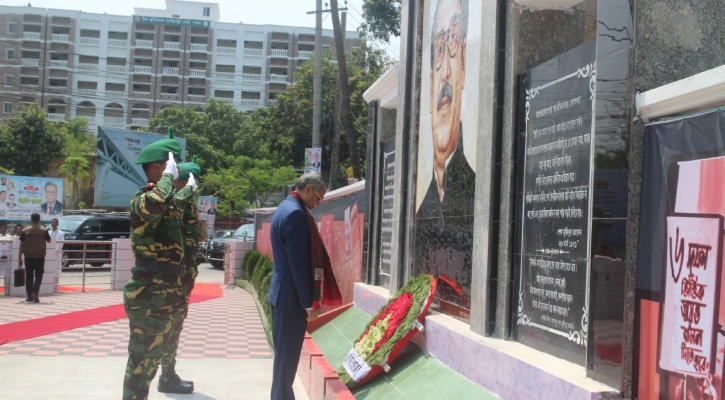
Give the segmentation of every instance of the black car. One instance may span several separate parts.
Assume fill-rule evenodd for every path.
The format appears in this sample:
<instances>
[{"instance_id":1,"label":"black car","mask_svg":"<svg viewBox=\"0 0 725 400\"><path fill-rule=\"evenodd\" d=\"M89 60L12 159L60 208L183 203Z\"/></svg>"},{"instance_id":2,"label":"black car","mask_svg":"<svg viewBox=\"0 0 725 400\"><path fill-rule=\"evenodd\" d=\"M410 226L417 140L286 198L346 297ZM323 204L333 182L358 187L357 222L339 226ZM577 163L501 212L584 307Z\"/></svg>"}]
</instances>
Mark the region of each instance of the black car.
<instances>
[{"instance_id":1,"label":"black car","mask_svg":"<svg viewBox=\"0 0 725 400\"><path fill-rule=\"evenodd\" d=\"M128 238L130 234L130 217L117 215L73 215L58 218L60 230L64 232L64 239L70 241L74 240L83 241L110 241L115 238ZM86 259L91 266L98 267L110 262L112 255L112 246L105 244L87 244ZM63 269L75 263L82 263L83 255L83 245L66 243L63 245L62 265ZM104 261L92 261L95 259L101 259Z\"/></svg>"},{"instance_id":2,"label":"black car","mask_svg":"<svg viewBox=\"0 0 725 400\"><path fill-rule=\"evenodd\" d=\"M226 242L231 240L246 241L254 241L255 233L254 224L246 224L241 226L231 234L223 234L222 237L217 237L207 242L207 258L214 268L222 268L223 266L226 246Z\"/></svg>"}]
</instances>

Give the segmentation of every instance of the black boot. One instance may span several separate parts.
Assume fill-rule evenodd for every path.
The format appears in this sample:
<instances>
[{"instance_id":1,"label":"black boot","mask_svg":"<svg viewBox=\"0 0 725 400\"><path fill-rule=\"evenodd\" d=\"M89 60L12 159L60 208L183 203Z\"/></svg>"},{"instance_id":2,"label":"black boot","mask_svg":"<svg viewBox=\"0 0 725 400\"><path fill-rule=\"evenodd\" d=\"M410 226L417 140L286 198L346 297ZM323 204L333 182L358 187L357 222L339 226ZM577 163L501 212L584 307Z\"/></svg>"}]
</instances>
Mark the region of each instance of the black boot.
<instances>
[{"instance_id":1,"label":"black boot","mask_svg":"<svg viewBox=\"0 0 725 400\"><path fill-rule=\"evenodd\" d=\"M193 393L194 389L192 385L185 384L180 381L176 382L170 380L164 383L160 378L157 388L158 392L163 393L189 394Z\"/></svg>"},{"instance_id":2,"label":"black boot","mask_svg":"<svg viewBox=\"0 0 725 400\"><path fill-rule=\"evenodd\" d=\"M162 368L162 374L160 377L158 387L158 391L162 393L168 393L189 394L194 391L194 386L193 381L183 380L179 377L175 370L175 361Z\"/></svg>"}]
</instances>

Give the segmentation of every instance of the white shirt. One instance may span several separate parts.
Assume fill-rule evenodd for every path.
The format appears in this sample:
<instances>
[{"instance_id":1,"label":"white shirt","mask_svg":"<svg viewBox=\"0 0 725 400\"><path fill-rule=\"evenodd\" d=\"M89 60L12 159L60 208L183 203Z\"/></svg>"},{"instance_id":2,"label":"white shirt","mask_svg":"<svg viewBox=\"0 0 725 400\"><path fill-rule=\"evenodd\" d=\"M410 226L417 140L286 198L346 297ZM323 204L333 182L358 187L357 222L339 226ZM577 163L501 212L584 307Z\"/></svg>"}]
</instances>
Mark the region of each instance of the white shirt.
<instances>
[{"instance_id":1,"label":"white shirt","mask_svg":"<svg viewBox=\"0 0 725 400\"><path fill-rule=\"evenodd\" d=\"M64 240L64 232L59 229L55 229L57 230L53 230L49 231L49 233L50 237L56 239L55 250L59 252L62 248L62 244L57 242L60 240Z\"/></svg>"}]
</instances>

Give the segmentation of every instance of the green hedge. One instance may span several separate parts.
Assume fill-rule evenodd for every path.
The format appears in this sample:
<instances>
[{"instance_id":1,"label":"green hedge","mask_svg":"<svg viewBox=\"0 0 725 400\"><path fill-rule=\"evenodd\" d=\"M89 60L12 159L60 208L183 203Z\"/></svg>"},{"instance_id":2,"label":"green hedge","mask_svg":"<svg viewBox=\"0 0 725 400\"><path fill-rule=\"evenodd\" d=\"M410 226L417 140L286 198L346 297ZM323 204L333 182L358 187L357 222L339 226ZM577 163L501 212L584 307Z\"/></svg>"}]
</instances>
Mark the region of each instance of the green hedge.
<instances>
[{"instance_id":1,"label":"green hedge","mask_svg":"<svg viewBox=\"0 0 725 400\"><path fill-rule=\"evenodd\" d=\"M262 254L256 250L252 250L247 252L244 256L243 261L243 267L245 272L245 276L249 282L251 281L253 274L254 269Z\"/></svg>"},{"instance_id":2,"label":"green hedge","mask_svg":"<svg viewBox=\"0 0 725 400\"><path fill-rule=\"evenodd\" d=\"M272 262L269 258L265 257L260 260L255 268L254 273L252 279L252 283L255 290L259 294L262 290L262 282L266 275L272 272L273 266Z\"/></svg>"},{"instance_id":3,"label":"green hedge","mask_svg":"<svg viewBox=\"0 0 725 400\"><path fill-rule=\"evenodd\" d=\"M269 293L270 288L270 284L272 276L272 270L262 279L260 291L258 292L259 300L262 305L263 310L267 318L270 332L272 331L272 325L271 304L267 302L267 298Z\"/></svg>"}]
</instances>

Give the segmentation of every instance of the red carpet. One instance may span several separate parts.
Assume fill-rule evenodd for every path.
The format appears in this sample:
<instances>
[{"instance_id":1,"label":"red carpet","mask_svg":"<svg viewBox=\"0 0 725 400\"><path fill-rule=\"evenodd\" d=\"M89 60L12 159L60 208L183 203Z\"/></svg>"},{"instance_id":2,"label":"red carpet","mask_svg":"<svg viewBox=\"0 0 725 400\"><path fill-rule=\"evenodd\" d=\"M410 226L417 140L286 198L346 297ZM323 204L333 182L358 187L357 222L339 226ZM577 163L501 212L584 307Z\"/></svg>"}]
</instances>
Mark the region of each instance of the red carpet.
<instances>
[{"instance_id":1,"label":"red carpet","mask_svg":"<svg viewBox=\"0 0 725 400\"><path fill-rule=\"evenodd\" d=\"M125 318L127 318L123 304L114 305L67 313L46 317L0 325L0 345L14 341L25 340L56 333ZM196 303L224 296L219 284L211 283L196 283L190 299L190 303Z\"/></svg>"},{"instance_id":2,"label":"red carpet","mask_svg":"<svg viewBox=\"0 0 725 400\"><path fill-rule=\"evenodd\" d=\"M67 293L78 292L82 292L82 287L78 286L60 286L59 284L58 288L58 292ZM88 292L95 291L108 290L106 289L90 287L86 286L85 291Z\"/></svg>"}]
</instances>

